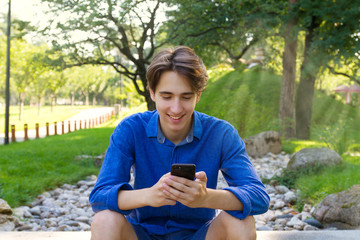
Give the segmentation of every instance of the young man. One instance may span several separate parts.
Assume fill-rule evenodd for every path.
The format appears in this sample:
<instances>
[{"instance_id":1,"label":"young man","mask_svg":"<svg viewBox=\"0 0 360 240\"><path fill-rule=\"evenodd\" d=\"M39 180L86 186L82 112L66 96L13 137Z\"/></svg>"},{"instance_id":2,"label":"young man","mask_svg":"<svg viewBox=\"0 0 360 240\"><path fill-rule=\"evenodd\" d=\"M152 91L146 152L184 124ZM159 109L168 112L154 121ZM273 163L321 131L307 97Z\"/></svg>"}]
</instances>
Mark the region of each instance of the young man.
<instances>
[{"instance_id":1,"label":"young man","mask_svg":"<svg viewBox=\"0 0 360 240\"><path fill-rule=\"evenodd\" d=\"M116 128L113 134L96 184L90 196L90 202L96 214L91 227L93 240L102 239L138 239L142 240L153 239L191 239L196 240L207 239L256 239L255 221L252 215L266 212L269 204L269 198L247 155L244 143L239 136L235 128L225 121L194 111L204 89L208 78L204 65L192 49L185 47L178 47L173 50L162 51L154 59L147 70L147 78L152 99L156 104L156 111L140 113L124 119ZM169 174L172 163L194 163L197 170L194 181ZM230 186L221 190L216 190L219 169ZM131 167L135 177L134 186L129 185ZM216 217L215 209L223 210Z\"/></svg>"}]
</instances>

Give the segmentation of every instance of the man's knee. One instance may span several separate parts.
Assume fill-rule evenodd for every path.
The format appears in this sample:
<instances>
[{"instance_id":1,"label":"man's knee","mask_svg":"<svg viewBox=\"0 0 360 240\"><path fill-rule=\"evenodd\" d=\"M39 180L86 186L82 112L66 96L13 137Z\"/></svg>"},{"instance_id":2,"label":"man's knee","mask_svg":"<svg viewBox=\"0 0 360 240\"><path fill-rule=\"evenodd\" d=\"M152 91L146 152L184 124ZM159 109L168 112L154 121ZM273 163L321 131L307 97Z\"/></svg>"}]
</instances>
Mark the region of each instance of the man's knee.
<instances>
[{"instance_id":1,"label":"man's knee","mask_svg":"<svg viewBox=\"0 0 360 240\"><path fill-rule=\"evenodd\" d=\"M95 214L91 227L92 240L103 239L136 239L135 234L130 223L127 220L122 214L112 211L108 210L104 210L99 212ZM127 235L127 238L122 237Z\"/></svg>"},{"instance_id":2,"label":"man's knee","mask_svg":"<svg viewBox=\"0 0 360 240\"><path fill-rule=\"evenodd\" d=\"M229 239L240 239L255 240L256 238L256 233L255 220L253 216L247 216L245 219L241 220L232 216L224 211L222 212L221 212L219 216L221 221L229 236Z\"/></svg>"},{"instance_id":3,"label":"man's knee","mask_svg":"<svg viewBox=\"0 0 360 240\"><path fill-rule=\"evenodd\" d=\"M95 215L93 219L92 226L97 226L101 225L110 226L116 225L117 226L121 226L121 225L126 223L126 219L122 214L112 211L108 210L104 210L97 213Z\"/></svg>"}]
</instances>

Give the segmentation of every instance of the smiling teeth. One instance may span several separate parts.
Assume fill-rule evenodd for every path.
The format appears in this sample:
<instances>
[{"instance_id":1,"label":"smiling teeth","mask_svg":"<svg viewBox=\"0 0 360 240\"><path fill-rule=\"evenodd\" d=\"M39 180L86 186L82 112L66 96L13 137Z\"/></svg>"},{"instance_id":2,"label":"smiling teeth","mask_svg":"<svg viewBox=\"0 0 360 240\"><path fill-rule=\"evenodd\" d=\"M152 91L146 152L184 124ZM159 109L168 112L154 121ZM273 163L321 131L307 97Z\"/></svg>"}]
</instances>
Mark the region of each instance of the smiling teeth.
<instances>
[{"instance_id":1,"label":"smiling teeth","mask_svg":"<svg viewBox=\"0 0 360 240\"><path fill-rule=\"evenodd\" d=\"M179 117L171 116L170 117L175 120L176 120L180 119L180 115Z\"/></svg>"}]
</instances>

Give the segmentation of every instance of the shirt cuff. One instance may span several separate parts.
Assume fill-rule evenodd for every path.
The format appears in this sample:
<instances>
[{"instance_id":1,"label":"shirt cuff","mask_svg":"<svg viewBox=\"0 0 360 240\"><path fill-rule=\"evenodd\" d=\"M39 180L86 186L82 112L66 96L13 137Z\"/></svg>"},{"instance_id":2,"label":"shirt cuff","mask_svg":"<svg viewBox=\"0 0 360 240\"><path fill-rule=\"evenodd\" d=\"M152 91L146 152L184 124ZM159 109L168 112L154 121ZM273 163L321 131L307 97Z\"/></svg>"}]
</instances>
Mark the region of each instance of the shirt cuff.
<instances>
[{"instance_id":1,"label":"shirt cuff","mask_svg":"<svg viewBox=\"0 0 360 240\"><path fill-rule=\"evenodd\" d=\"M123 210L119 209L118 204L118 192L121 190L133 190L132 186L130 184L126 183L121 183L123 184L116 185L111 189L108 195L107 202L108 209L114 211L121 213L121 214L126 215L130 214L132 210Z\"/></svg>"},{"instance_id":2,"label":"shirt cuff","mask_svg":"<svg viewBox=\"0 0 360 240\"><path fill-rule=\"evenodd\" d=\"M243 219L244 219L250 214L251 210L251 202L248 196L247 192L237 187L228 187L222 189L225 190L232 192L240 201L243 205L243 210L241 211L233 210L231 211L227 210L225 211L234 217L235 217L242 220Z\"/></svg>"}]
</instances>

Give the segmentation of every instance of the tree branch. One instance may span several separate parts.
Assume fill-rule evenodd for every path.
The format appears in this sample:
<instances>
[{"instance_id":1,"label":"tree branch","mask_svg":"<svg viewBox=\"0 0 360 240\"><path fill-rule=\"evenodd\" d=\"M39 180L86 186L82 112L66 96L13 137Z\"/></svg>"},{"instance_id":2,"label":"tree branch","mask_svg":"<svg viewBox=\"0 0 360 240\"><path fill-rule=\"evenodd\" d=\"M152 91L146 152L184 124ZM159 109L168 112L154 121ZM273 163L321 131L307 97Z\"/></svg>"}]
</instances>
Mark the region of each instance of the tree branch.
<instances>
[{"instance_id":1,"label":"tree branch","mask_svg":"<svg viewBox=\"0 0 360 240\"><path fill-rule=\"evenodd\" d=\"M346 77L350 79L350 81L353 81L359 84L360 86L360 80L355 78L355 77L349 75L349 74L341 72L336 71L334 68L327 64L326 66L330 71L332 73L336 75L340 75Z\"/></svg>"}]
</instances>

